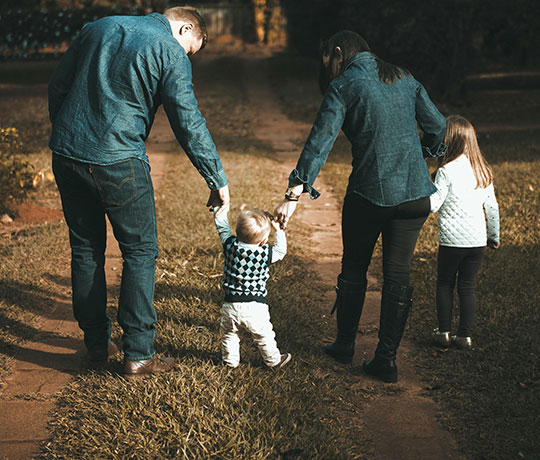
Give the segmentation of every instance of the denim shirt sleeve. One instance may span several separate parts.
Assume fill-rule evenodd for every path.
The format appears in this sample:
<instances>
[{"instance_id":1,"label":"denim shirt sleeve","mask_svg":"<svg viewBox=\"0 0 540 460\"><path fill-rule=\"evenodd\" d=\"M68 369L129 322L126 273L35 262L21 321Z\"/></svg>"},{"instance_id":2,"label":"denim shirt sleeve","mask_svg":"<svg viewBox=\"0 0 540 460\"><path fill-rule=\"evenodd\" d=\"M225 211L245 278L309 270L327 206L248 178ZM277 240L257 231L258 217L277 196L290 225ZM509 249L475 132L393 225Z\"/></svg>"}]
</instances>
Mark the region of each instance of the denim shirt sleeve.
<instances>
[{"instance_id":1,"label":"denim shirt sleeve","mask_svg":"<svg viewBox=\"0 0 540 460\"><path fill-rule=\"evenodd\" d=\"M338 90L334 86L330 85L324 96L313 126L297 163L296 167L291 173L289 177L289 187L303 184L304 187L303 191L310 194L311 199L317 199L321 194L313 188L313 184L326 160L331 149L342 127L346 114L346 104Z\"/></svg>"},{"instance_id":2,"label":"denim shirt sleeve","mask_svg":"<svg viewBox=\"0 0 540 460\"><path fill-rule=\"evenodd\" d=\"M446 121L444 117L438 110L429 97L423 85L417 82L418 86L416 92L416 115L418 123L423 132L422 142L421 140L424 157L436 157L443 156L447 150L447 146L443 143L446 131Z\"/></svg>"},{"instance_id":3,"label":"denim shirt sleeve","mask_svg":"<svg viewBox=\"0 0 540 460\"><path fill-rule=\"evenodd\" d=\"M70 89L74 79L76 70L79 39L76 38L61 59L58 64L48 84L48 105L50 122L54 123L58 113Z\"/></svg>"},{"instance_id":4,"label":"denim shirt sleeve","mask_svg":"<svg viewBox=\"0 0 540 460\"><path fill-rule=\"evenodd\" d=\"M206 126L206 122L199 110L193 89L191 69L191 64L187 55L183 55L178 62L174 62L165 69L161 84L161 99L171 126L179 143L185 151L192 163L206 181L209 188L214 190L224 187L228 183L219 157L212 139Z\"/></svg>"}]
</instances>

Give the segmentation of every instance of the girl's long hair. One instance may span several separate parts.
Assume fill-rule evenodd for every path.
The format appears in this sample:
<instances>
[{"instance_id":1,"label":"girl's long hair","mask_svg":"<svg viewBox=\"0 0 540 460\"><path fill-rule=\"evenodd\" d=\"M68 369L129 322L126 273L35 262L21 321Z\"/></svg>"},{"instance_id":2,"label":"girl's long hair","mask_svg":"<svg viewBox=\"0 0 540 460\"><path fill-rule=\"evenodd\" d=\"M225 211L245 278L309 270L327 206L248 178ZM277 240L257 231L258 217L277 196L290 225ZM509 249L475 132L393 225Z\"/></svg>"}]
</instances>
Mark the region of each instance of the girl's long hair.
<instances>
[{"instance_id":1,"label":"girl's long hair","mask_svg":"<svg viewBox=\"0 0 540 460\"><path fill-rule=\"evenodd\" d=\"M479 147L475 130L471 123L465 118L459 115L452 115L447 117L447 127L445 141L444 141L448 148L447 152L443 157L439 158L439 167L441 167L457 158L462 154L466 155L470 162L477 182L477 188L484 188L490 185L493 181L493 173L491 168L482 153Z\"/></svg>"},{"instance_id":2,"label":"girl's long hair","mask_svg":"<svg viewBox=\"0 0 540 460\"><path fill-rule=\"evenodd\" d=\"M341 75L350 59L360 52L370 52L376 58L379 80L387 84L393 83L398 79L402 78L403 74L410 75L407 70L385 62L379 58L373 53L365 39L358 34L348 30L343 30L335 34L321 44L321 64L319 74L319 84L321 92L325 93L331 81Z\"/></svg>"}]
</instances>

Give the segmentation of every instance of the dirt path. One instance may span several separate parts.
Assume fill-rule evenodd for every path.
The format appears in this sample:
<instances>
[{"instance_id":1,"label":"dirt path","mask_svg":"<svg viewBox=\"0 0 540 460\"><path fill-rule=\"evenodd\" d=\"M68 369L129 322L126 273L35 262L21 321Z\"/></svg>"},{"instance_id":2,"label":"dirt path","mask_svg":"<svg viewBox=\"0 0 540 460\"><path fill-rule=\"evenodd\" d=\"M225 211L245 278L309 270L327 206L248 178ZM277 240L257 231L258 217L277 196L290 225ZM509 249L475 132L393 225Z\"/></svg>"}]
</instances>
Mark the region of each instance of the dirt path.
<instances>
[{"instance_id":1,"label":"dirt path","mask_svg":"<svg viewBox=\"0 0 540 460\"><path fill-rule=\"evenodd\" d=\"M402 391L372 401L357 422L372 434L374 455L377 459L386 460L459 459L455 441L449 433L443 429L437 421L438 408L432 399L423 395L424 386L407 358L413 350L404 339L399 351L398 363L400 372L399 387ZM295 165L300 151L297 143L306 139L311 126L290 120L284 115L265 75L260 61L248 58L245 62L245 85L248 96L263 115L258 121L256 135L259 139L270 143L276 150L276 154L281 163L279 178L285 190L288 175ZM340 268L342 246L340 206L323 174L317 180L315 185L322 195L315 202L303 197L293 218L301 220L313 229L312 246L314 253L314 268L328 287L327 294L329 308L335 300L334 287ZM371 272L368 276L368 290L361 323L361 329L369 332L357 336L355 356L351 371L362 379L368 379L376 384L385 385L362 374L360 367L364 359L370 358L376 346L380 303L380 286Z\"/></svg>"},{"instance_id":2,"label":"dirt path","mask_svg":"<svg viewBox=\"0 0 540 460\"><path fill-rule=\"evenodd\" d=\"M81 332L73 317L70 296L54 299L54 304L50 311L44 313L48 316L40 325L40 332L31 340L19 346L16 353L13 373L9 376L6 386L0 397L0 458L8 460L29 459L39 453L41 446L49 437L47 426L56 402L58 392L79 372L84 369L85 355ZM165 168L167 153L173 148L178 148L164 114L160 110L147 145L151 164L154 186L157 190ZM119 285L122 266L122 258L110 225L108 225L106 260L106 274L108 285L113 288ZM70 287L69 261L66 260L65 272L61 282L68 291ZM58 215L58 209L51 211L51 215ZM56 207L61 208L59 200Z\"/></svg>"}]
</instances>

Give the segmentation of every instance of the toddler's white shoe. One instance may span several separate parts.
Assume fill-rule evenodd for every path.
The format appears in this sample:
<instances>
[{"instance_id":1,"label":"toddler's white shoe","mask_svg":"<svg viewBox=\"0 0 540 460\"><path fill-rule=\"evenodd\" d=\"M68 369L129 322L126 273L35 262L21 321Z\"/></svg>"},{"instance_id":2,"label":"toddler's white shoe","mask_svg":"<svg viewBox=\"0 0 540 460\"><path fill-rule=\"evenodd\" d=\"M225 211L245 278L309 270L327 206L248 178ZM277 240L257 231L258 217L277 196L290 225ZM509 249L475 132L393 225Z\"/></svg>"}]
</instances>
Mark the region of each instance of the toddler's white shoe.
<instances>
[{"instance_id":1,"label":"toddler's white shoe","mask_svg":"<svg viewBox=\"0 0 540 460\"><path fill-rule=\"evenodd\" d=\"M279 363L272 367L276 369L284 367L285 365L291 361L292 356L290 353L286 353L281 355L281 359Z\"/></svg>"}]
</instances>

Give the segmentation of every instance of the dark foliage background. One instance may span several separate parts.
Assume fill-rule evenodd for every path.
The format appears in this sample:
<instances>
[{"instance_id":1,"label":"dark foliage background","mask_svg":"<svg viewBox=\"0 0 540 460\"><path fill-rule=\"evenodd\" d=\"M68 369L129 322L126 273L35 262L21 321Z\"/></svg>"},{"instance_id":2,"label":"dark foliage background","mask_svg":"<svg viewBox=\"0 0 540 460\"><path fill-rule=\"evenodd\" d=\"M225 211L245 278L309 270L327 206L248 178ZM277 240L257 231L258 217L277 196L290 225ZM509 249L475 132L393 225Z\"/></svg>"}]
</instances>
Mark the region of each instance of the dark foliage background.
<instances>
[{"instance_id":1,"label":"dark foliage background","mask_svg":"<svg viewBox=\"0 0 540 460\"><path fill-rule=\"evenodd\" d=\"M540 3L536 0L441 0L429 3L424 0L389 1L369 0L281 0L281 5L287 18L288 40L291 49L303 55L317 55L320 41L343 29L350 29L361 34L380 58L407 68L436 96L452 100L462 97L466 77L469 73L490 70L536 68L540 65L540 56L536 51L540 42ZM167 6L183 3L164 0L126 0L114 2L107 0L42 0L38 2L5 0L0 8L0 58L36 58L61 53L84 24L103 16L117 14L142 14L154 10L160 11ZM243 4L247 7L266 2L268 9L275 3L265 0L241 0L229 1L208 0L188 2L193 6ZM243 36L255 36L246 32Z\"/></svg>"},{"instance_id":2,"label":"dark foliage background","mask_svg":"<svg viewBox=\"0 0 540 460\"><path fill-rule=\"evenodd\" d=\"M384 60L406 67L437 95L448 98L461 96L466 75L471 72L504 68L519 68L537 66L540 62L537 50L540 39L540 30L537 26L540 19L540 2L533 0L517 0L513 2L502 0L440 0L434 3L421 0L395 1L363 0L282 0L288 20L289 43L303 54L317 54L320 41L343 29L353 30L363 36L377 55Z\"/></svg>"},{"instance_id":3,"label":"dark foliage background","mask_svg":"<svg viewBox=\"0 0 540 460\"><path fill-rule=\"evenodd\" d=\"M96 6L98 7L63 10L65 9L40 9L32 10L16 9L7 11L0 15L0 56L4 58L43 58L63 52L84 25L105 16L123 14L142 14L142 10L131 7L114 7Z\"/></svg>"}]
</instances>

